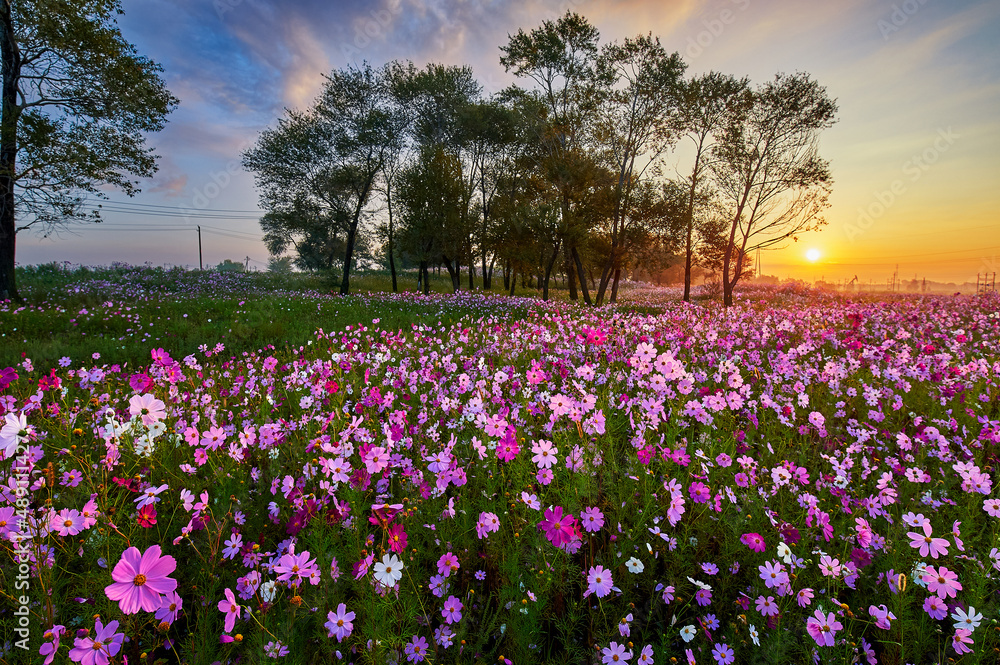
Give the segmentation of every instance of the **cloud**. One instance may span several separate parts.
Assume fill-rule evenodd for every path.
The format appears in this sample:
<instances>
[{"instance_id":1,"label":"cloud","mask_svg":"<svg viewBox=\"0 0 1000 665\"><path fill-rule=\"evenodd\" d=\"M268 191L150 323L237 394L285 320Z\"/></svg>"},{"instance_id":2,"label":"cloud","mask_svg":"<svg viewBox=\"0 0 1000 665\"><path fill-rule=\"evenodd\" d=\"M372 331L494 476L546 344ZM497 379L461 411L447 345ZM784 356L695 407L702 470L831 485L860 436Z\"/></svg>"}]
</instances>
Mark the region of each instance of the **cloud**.
<instances>
[{"instance_id":1,"label":"cloud","mask_svg":"<svg viewBox=\"0 0 1000 665\"><path fill-rule=\"evenodd\" d=\"M188 181L188 174L182 171L170 155L161 157L158 161L159 169L150 181L151 186L144 190L150 193L163 193L169 198L175 198L183 195Z\"/></svg>"}]
</instances>

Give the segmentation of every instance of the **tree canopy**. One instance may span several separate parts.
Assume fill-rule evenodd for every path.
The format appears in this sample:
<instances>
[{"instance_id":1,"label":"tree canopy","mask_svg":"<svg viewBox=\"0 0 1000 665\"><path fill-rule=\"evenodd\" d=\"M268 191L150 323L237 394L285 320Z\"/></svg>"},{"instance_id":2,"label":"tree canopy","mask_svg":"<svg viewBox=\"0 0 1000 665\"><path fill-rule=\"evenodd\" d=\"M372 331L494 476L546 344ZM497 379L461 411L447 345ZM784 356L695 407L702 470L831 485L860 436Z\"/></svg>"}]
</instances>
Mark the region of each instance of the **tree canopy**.
<instances>
[{"instance_id":1,"label":"tree canopy","mask_svg":"<svg viewBox=\"0 0 1000 665\"><path fill-rule=\"evenodd\" d=\"M120 0L0 0L0 57L2 61L2 118L0 122L0 297L18 297L14 272L17 233L30 228L46 233L73 221L100 221L100 213L83 205L90 196L105 197L100 187L109 184L130 196L139 191L139 178L148 178L156 172L156 156L146 142L147 134L162 129L167 115L179 102L166 90L159 65L143 56L123 37L116 20L123 13Z\"/></svg>"},{"instance_id":2,"label":"tree canopy","mask_svg":"<svg viewBox=\"0 0 1000 665\"><path fill-rule=\"evenodd\" d=\"M483 288L490 288L496 265L512 293L516 279L548 296L550 278L562 276L571 298L599 304L616 300L620 278L642 269L647 275L683 261L686 299L695 266L719 275L729 304L733 288L752 268L748 259L756 249L776 246L819 224L831 177L816 148L819 132L832 124L836 105L807 74L781 75L760 86L715 71L685 79L686 63L650 33L602 45L598 31L583 16L570 12L530 30L517 30L501 48L500 64L522 82L487 97L469 66L391 62L379 70L352 67L329 74L324 92L311 109L290 111L245 154L244 165L258 176L268 247L276 256L293 249L299 266L312 270L343 266L345 294L354 246L364 242L384 256L397 289L397 263L418 267L424 290L429 269L445 267L457 292L466 273L470 290L478 268ZM669 157L683 139L694 145L693 164L668 172Z\"/></svg>"}]
</instances>

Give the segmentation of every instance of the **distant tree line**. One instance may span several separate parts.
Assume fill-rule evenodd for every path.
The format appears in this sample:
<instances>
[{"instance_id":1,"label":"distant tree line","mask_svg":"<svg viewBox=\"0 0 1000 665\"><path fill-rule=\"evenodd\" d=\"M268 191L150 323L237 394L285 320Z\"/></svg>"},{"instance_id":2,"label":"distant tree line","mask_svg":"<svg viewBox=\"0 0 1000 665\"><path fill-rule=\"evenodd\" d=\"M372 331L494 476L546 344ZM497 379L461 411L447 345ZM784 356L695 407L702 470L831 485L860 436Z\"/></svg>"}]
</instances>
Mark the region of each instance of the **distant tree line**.
<instances>
[{"instance_id":1,"label":"distant tree line","mask_svg":"<svg viewBox=\"0 0 1000 665\"><path fill-rule=\"evenodd\" d=\"M430 269L445 268L456 292L466 271L469 288L489 288L499 279L512 293L517 279L536 285L547 300L554 271L565 274L570 297L598 305L615 300L622 275L639 268L651 274L677 260L686 268L684 298L689 300L693 267L701 265L719 275L726 304L732 304L733 289L752 269L751 252L779 245L822 224L831 182L829 164L818 156L818 133L833 124L837 105L807 73L781 74L761 85L715 72L685 79L686 63L649 34L601 46L597 30L582 16L569 12L528 32L519 30L502 49L501 65L525 84L485 96L470 67L391 62L378 69L366 64L331 72L312 108L288 111L243 154L243 165L255 175L265 216L260 221L272 256L292 255L297 268L312 270L340 269L342 294L347 294L359 254L380 253L397 289L400 265L417 267L426 293ZM667 157L686 141L691 162L678 172L668 172Z\"/></svg>"}]
</instances>

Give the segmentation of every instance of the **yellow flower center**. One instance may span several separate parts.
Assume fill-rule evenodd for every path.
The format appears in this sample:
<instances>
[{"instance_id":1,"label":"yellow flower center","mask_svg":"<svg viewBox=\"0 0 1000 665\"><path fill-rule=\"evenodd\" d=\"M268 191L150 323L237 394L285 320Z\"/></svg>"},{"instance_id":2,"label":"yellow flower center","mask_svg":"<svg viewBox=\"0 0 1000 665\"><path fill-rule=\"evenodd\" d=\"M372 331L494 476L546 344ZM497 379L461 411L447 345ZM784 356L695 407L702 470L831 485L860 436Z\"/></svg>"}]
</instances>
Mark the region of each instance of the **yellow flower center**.
<instances>
[{"instance_id":1,"label":"yellow flower center","mask_svg":"<svg viewBox=\"0 0 1000 665\"><path fill-rule=\"evenodd\" d=\"M134 581L134 586L140 586L144 585L147 581L147 577L143 574L139 574L135 576Z\"/></svg>"}]
</instances>

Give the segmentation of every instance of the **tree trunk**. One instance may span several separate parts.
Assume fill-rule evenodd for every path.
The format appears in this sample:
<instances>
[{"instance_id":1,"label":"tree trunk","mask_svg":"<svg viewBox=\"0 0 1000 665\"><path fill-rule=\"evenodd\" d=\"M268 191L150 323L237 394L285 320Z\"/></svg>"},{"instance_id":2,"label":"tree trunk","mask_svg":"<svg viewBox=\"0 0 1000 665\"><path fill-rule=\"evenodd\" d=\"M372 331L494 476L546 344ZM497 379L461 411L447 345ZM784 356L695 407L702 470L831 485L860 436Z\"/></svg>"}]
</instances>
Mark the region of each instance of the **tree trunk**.
<instances>
[{"instance_id":1,"label":"tree trunk","mask_svg":"<svg viewBox=\"0 0 1000 665\"><path fill-rule=\"evenodd\" d=\"M566 263L566 276L570 299L574 301L578 300L578 294L576 286L576 279L577 277L576 270L571 257L571 253L568 244L564 247L564 259Z\"/></svg>"},{"instance_id":2,"label":"tree trunk","mask_svg":"<svg viewBox=\"0 0 1000 665\"><path fill-rule=\"evenodd\" d=\"M581 260L576 246L572 246L571 252L576 268L577 276L578 274L585 304L589 306L592 304L587 283L587 276L583 268Z\"/></svg>"},{"instance_id":3,"label":"tree trunk","mask_svg":"<svg viewBox=\"0 0 1000 665\"><path fill-rule=\"evenodd\" d=\"M489 292L492 288L492 277L495 265L496 258L496 254L494 253L490 261L488 271L484 266L483 275L484 290Z\"/></svg>"},{"instance_id":4,"label":"tree trunk","mask_svg":"<svg viewBox=\"0 0 1000 665\"><path fill-rule=\"evenodd\" d=\"M555 245L552 257L547 264L544 276L544 279L541 284L543 292L543 300L547 302L549 295L549 281L553 267L559 255L561 240L558 240Z\"/></svg>"},{"instance_id":5,"label":"tree trunk","mask_svg":"<svg viewBox=\"0 0 1000 665\"><path fill-rule=\"evenodd\" d=\"M429 277L428 260L421 260L418 272L418 283L419 285L422 278L422 291L424 295L429 295Z\"/></svg>"},{"instance_id":6,"label":"tree trunk","mask_svg":"<svg viewBox=\"0 0 1000 665\"><path fill-rule=\"evenodd\" d=\"M15 261L16 253L15 181L17 146L17 127L20 111L17 106L21 63L20 53L16 43L10 1L0 2L0 56L2 60L2 117L0 121L0 300L7 299L22 301L16 287Z\"/></svg>"},{"instance_id":7,"label":"tree trunk","mask_svg":"<svg viewBox=\"0 0 1000 665\"><path fill-rule=\"evenodd\" d=\"M345 296L349 294L349 279L351 268L353 253L356 240L357 231L362 213L374 181L375 173L374 171L368 174L366 179L360 189L357 193L358 199L352 220L349 229L346 246L342 282L340 290L340 294Z\"/></svg>"},{"instance_id":8,"label":"tree trunk","mask_svg":"<svg viewBox=\"0 0 1000 665\"><path fill-rule=\"evenodd\" d=\"M613 241L611 248L610 254L603 267L599 285L596 296L596 302L597 306L602 306L608 284L610 280L612 272L612 268L616 259L616 248Z\"/></svg>"},{"instance_id":9,"label":"tree trunk","mask_svg":"<svg viewBox=\"0 0 1000 665\"><path fill-rule=\"evenodd\" d=\"M386 192L386 199L388 214L388 254L392 283L393 294L398 292L396 267L394 261L394 231L391 196L391 188L387 185Z\"/></svg>"},{"instance_id":10,"label":"tree trunk","mask_svg":"<svg viewBox=\"0 0 1000 665\"><path fill-rule=\"evenodd\" d=\"M621 268L615 268L611 294L610 298L610 302L613 304L617 302L617 296L621 272Z\"/></svg>"},{"instance_id":11,"label":"tree trunk","mask_svg":"<svg viewBox=\"0 0 1000 665\"><path fill-rule=\"evenodd\" d=\"M691 283L692 279L693 247L694 204L698 179L700 174L700 164L705 138L703 134L698 140L689 193L688 209L686 215L686 234L684 290L683 301L690 302Z\"/></svg>"},{"instance_id":12,"label":"tree trunk","mask_svg":"<svg viewBox=\"0 0 1000 665\"><path fill-rule=\"evenodd\" d=\"M452 283L453 293L457 293L460 287L460 275L458 271L459 267L456 260L454 267L451 260L446 256L442 256L442 258Z\"/></svg>"}]
</instances>

